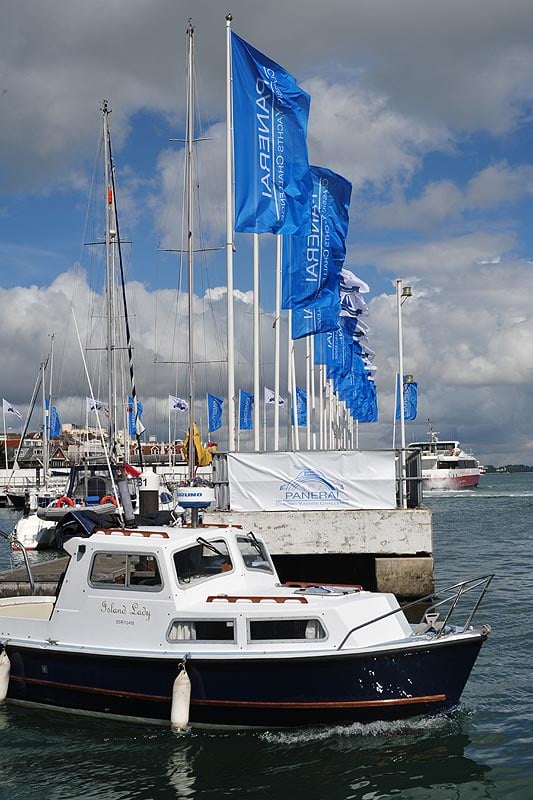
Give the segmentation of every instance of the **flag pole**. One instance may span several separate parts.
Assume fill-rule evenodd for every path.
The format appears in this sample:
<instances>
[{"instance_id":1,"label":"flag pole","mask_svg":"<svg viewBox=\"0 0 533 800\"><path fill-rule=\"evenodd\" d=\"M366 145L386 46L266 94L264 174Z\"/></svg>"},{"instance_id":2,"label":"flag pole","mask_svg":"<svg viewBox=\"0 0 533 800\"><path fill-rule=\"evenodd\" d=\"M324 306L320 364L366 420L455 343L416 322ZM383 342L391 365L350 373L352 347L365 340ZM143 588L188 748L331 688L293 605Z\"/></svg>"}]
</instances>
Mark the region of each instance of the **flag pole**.
<instances>
[{"instance_id":1,"label":"flag pole","mask_svg":"<svg viewBox=\"0 0 533 800\"><path fill-rule=\"evenodd\" d=\"M263 438L264 440L263 449L265 453L267 449L267 410L266 412L267 404L264 397L263 400Z\"/></svg>"},{"instance_id":2,"label":"flag pole","mask_svg":"<svg viewBox=\"0 0 533 800\"><path fill-rule=\"evenodd\" d=\"M279 451L279 406L280 376L280 354L281 332L281 285L282 243L282 239L281 235L276 235L276 270L275 293L275 314L274 325L275 329L274 358L274 445L274 451ZM290 337L290 329L288 334Z\"/></svg>"},{"instance_id":3,"label":"flag pole","mask_svg":"<svg viewBox=\"0 0 533 800\"><path fill-rule=\"evenodd\" d=\"M324 364L319 364L319 393L318 397L319 431L319 449L321 450L325 449L324 444L326 425L325 415L327 412L325 405L325 389L324 368Z\"/></svg>"},{"instance_id":4,"label":"flag pole","mask_svg":"<svg viewBox=\"0 0 533 800\"><path fill-rule=\"evenodd\" d=\"M254 403L254 451L260 451L260 407L259 400L260 380L259 357L259 235L255 232L253 235L253 390L254 396L257 400Z\"/></svg>"},{"instance_id":5,"label":"flag pole","mask_svg":"<svg viewBox=\"0 0 533 800\"><path fill-rule=\"evenodd\" d=\"M287 435L287 450L294 449L293 415L295 413L293 392L292 387L291 351L292 339L291 340L292 321L292 312L290 308L287 311L288 326L287 341L287 394L289 401Z\"/></svg>"},{"instance_id":6,"label":"flag pole","mask_svg":"<svg viewBox=\"0 0 533 800\"><path fill-rule=\"evenodd\" d=\"M395 449L396 445L396 410L398 403L398 388L399 382L398 377L398 373L396 373L395 378L394 402L393 411L393 416L392 439L392 448Z\"/></svg>"},{"instance_id":7,"label":"flag pole","mask_svg":"<svg viewBox=\"0 0 533 800\"><path fill-rule=\"evenodd\" d=\"M311 380L311 387L310 410L312 417L312 449L316 450L317 446L316 427L316 409L315 376L314 353L314 336L309 336L310 344L310 358ZM308 408L308 414L309 412L309 406Z\"/></svg>"},{"instance_id":8,"label":"flag pole","mask_svg":"<svg viewBox=\"0 0 533 800\"><path fill-rule=\"evenodd\" d=\"M307 403L306 412L306 440L307 450L311 450L311 415L310 410L311 388L311 336L307 336L306 339L306 405Z\"/></svg>"},{"instance_id":9,"label":"flag pole","mask_svg":"<svg viewBox=\"0 0 533 800\"><path fill-rule=\"evenodd\" d=\"M232 14L227 14L226 19L226 257L227 279L227 380L228 402L228 451L236 451L236 436L234 344L233 275L234 225L233 194L233 150L232 146L233 132L232 97L231 38L231 28Z\"/></svg>"},{"instance_id":10,"label":"flag pole","mask_svg":"<svg viewBox=\"0 0 533 800\"><path fill-rule=\"evenodd\" d=\"M295 357L295 352L294 341L289 334L289 363L288 367L292 377L291 382L293 413L292 423L293 425L293 444L294 450L299 451L299 440L297 395Z\"/></svg>"},{"instance_id":11,"label":"flag pole","mask_svg":"<svg viewBox=\"0 0 533 800\"><path fill-rule=\"evenodd\" d=\"M5 467L8 471L7 439L6 426L5 409L4 405L5 401L3 401L3 428L4 434L5 456Z\"/></svg>"},{"instance_id":12,"label":"flag pole","mask_svg":"<svg viewBox=\"0 0 533 800\"><path fill-rule=\"evenodd\" d=\"M170 406L170 401L169 399L168 406L168 451L169 467L172 467L171 452L171 422L170 415L171 411Z\"/></svg>"}]
</instances>

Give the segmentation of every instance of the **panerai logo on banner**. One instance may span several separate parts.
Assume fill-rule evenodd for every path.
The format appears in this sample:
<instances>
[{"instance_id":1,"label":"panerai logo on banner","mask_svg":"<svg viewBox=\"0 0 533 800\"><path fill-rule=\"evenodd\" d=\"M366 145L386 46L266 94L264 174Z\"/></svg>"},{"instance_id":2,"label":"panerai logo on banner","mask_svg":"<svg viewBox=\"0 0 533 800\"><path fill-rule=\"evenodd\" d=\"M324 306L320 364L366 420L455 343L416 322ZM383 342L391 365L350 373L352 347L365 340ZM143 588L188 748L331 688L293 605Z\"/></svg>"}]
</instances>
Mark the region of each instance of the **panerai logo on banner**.
<instances>
[{"instance_id":1,"label":"panerai logo on banner","mask_svg":"<svg viewBox=\"0 0 533 800\"><path fill-rule=\"evenodd\" d=\"M343 484L335 484L328 480L322 473L310 468L305 468L300 470L292 481L281 484L279 488L282 502L304 505L308 502L314 505L321 502L329 504L337 502L341 504L345 495Z\"/></svg>"}]
</instances>

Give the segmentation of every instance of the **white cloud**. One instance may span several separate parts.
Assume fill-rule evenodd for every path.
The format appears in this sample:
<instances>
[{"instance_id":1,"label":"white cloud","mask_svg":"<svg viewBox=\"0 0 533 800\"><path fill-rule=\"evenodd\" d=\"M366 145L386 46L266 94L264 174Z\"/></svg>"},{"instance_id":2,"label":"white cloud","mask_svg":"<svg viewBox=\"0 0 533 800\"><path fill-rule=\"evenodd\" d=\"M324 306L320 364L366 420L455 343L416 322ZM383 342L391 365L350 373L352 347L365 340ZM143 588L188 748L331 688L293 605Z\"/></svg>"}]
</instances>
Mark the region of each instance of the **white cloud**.
<instances>
[{"instance_id":1,"label":"white cloud","mask_svg":"<svg viewBox=\"0 0 533 800\"><path fill-rule=\"evenodd\" d=\"M466 184L464 190L451 181L440 181L426 184L419 196L409 201L399 192L391 203L370 208L364 221L370 226L376 228L428 230L445 221L460 219L465 212L478 212L507 205L531 196L533 192L533 166L527 164L511 167L503 161L491 165L477 172Z\"/></svg>"},{"instance_id":2,"label":"white cloud","mask_svg":"<svg viewBox=\"0 0 533 800\"><path fill-rule=\"evenodd\" d=\"M312 97L309 131L310 160L320 165L325 164L349 178L357 190L370 182L379 186L390 182L405 180L419 168L423 154L433 148L446 145L449 136L446 129L421 123L394 110L388 97L367 91L354 79L350 82L335 83L316 78L306 82L305 87Z\"/></svg>"},{"instance_id":3,"label":"white cloud","mask_svg":"<svg viewBox=\"0 0 533 800\"><path fill-rule=\"evenodd\" d=\"M533 291L531 265L512 256L530 247L512 216L519 201L532 197L533 167L501 152L519 143L516 132L527 118L533 87L533 19L529 0L447 0L443 3L409 0L307 2L298 13L279 0L263 5L233 0L234 29L297 76L313 97L309 133L311 160L344 174L355 184L348 265L364 278L369 265L385 280L401 274L412 284L415 297L404 308L406 365L420 381L419 439L425 432L424 416L431 416L444 436L458 432L487 462L528 461L533 352L529 300ZM199 373L199 386L224 394L225 302L223 283L225 231L224 89L225 9L214 19L212 0L136 0L70 0L12 2L0 30L0 173L2 178L0 259L5 273L37 285L0 290L3 337L0 364L6 393L19 408L27 403L40 361L49 346L48 333L56 332L57 390L62 417L74 416L87 390L82 361L72 326L70 308L74 301L83 341L87 338L93 308L101 314L102 296L79 270L65 271L61 207L53 204L58 193L72 205L86 194L88 167L99 131L98 109L103 98L109 99L121 207L131 226L145 241L158 234L161 247L181 248L180 144L166 145L170 136L180 137L184 111L185 31L189 15L195 23L199 94L209 112L196 133L210 140L198 145L201 199L196 208L203 232L195 245L222 248L221 263L197 281L195 305L198 353L210 353ZM145 282L130 285L138 390L146 398L146 415L160 431L165 422L165 394L181 392L187 336L183 293L161 287L146 258L139 271ZM395 300L392 287L370 300L371 346L376 350L381 422L362 429L360 442L389 447L396 352ZM237 387L250 388L251 329L250 242L238 236L236 257L243 279L236 283ZM462 178L430 180L424 170L427 155L441 151L454 154L463 169ZM24 228L24 239L13 229L26 192L42 193L49 200ZM262 351L266 372L272 368L272 314L262 316ZM366 225L400 231L376 246L365 244ZM467 163L468 145L481 133L487 146ZM98 383L102 374L93 351L90 370ZM173 265L166 284L178 284ZM266 244L265 271L273 260ZM57 248L50 232L57 219ZM34 245L46 228L46 244Z\"/></svg>"}]
</instances>

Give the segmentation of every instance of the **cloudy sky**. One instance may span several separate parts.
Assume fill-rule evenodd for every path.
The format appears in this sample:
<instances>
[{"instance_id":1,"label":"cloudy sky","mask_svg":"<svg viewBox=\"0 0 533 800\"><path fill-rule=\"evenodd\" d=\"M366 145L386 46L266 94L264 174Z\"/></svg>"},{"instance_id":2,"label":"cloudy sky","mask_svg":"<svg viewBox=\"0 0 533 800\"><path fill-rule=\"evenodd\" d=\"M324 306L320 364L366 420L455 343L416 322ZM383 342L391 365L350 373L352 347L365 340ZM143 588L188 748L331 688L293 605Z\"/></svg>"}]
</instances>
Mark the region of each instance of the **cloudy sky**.
<instances>
[{"instance_id":1,"label":"cloudy sky","mask_svg":"<svg viewBox=\"0 0 533 800\"><path fill-rule=\"evenodd\" d=\"M338 171L353 183L346 266L370 284L370 341L376 355L380 423L361 428L361 447L387 447L391 445L394 379L397 363L395 279L401 277L414 294L403 307L404 365L420 385L417 422L407 424L407 439L425 438L428 416L443 438L457 437L485 463L533 463L533 343L532 200L533 16L527 0L329 0L328 4L307 0L235 0L226 7L217 0L0 0L0 98L1 106L0 145L0 393L24 412L27 408L39 366L54 333L54 391L63 421L79 421L87 386L76 330L85 343L88 331L101 327L103 277L97 262L98 248L86 244L102 234L90 223L103 98L109 101L123 237L128 239L126 265L134 332L138 391L145 401L148 431L165 434L167 394L184 390L183 343L182 286L180 250L180 150L185 100L185 33L189 16L194 22L201 159L200 176L202 245L211 249L199 258L195 282L199 358L209 362L201 379L215 394L224 394L225 315L224 220L224 122L225 14L232 12L234 30L291 72L311 95L309 130L310 162ZM250 389L250 240L242 234L236 241L237 388ZM273 243L262 241L262 348L265 384L272 383Z\"/></svg>"}]
</instances>

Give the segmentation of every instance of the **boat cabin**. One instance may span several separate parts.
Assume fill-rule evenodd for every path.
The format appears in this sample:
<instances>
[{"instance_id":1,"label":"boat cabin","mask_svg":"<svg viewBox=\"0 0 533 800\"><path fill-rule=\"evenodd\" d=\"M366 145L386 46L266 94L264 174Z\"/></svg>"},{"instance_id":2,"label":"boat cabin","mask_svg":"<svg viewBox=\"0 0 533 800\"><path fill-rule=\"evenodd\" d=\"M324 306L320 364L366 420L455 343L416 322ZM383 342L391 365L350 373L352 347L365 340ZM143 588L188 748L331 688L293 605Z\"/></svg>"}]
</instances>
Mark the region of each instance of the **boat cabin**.
<instances>
[{"instance_id":1,"label":"boat cabin","mask_svg":"<svg viewBox=\"0 0 533 800\"><path fill-rule=\"evenodd\" d=\"M365 592L358 587L282 586L264 542L252 533L228 526L193 528L110 529L97 531L88 538L73 537L64 544L70 558L57 598L16 598L16 616L48 617L47 624L36 636L71 646L174 654L185 642L192 658L195 652L253 653L308 649L313 641L317 650L337 648L356 621L362 623L400 608L394 595ZM371 646L378 642L399 640L411 634L411 627L401 611L351 634L346 646ZM6 620L15 612L10 600L0 600L0 638L17 636L17 620ZM38 601L46 601L39 611Z\"/></svg>"}]
</instances>

